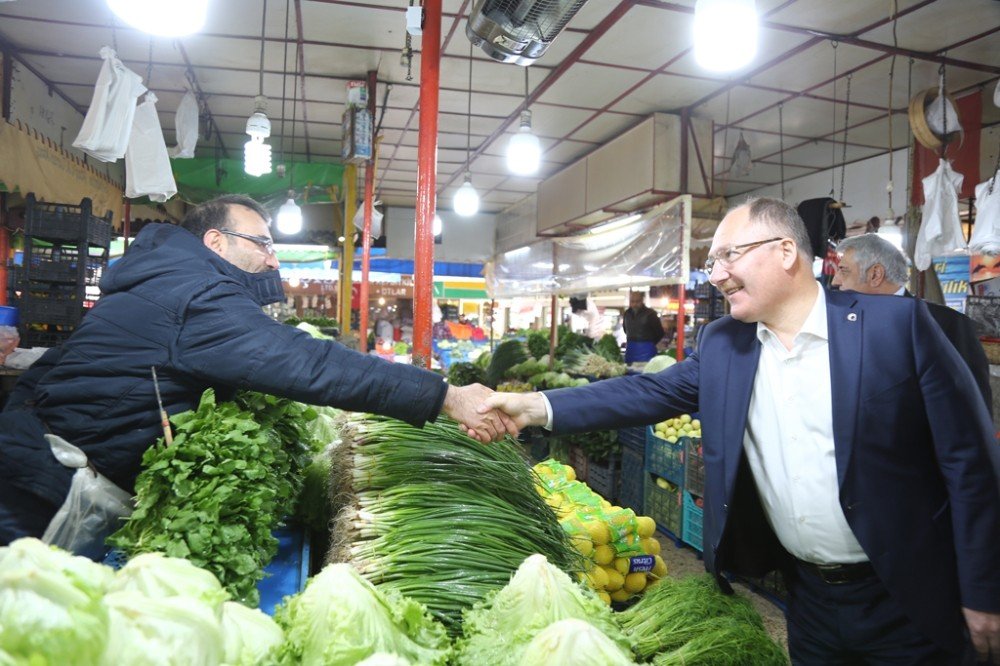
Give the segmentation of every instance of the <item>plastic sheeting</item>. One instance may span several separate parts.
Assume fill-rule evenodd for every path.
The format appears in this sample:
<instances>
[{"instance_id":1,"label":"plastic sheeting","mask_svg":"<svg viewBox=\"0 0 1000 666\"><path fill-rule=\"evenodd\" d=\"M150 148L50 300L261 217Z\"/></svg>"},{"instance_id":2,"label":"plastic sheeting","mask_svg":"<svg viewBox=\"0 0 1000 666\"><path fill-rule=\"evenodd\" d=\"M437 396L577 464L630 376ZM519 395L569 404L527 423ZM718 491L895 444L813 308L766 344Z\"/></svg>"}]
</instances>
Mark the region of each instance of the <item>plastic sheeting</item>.
<instances>
[{"instance_id":1,"label":"plastic sheeting","mask_svg":"<svg viewBox=\"0 0 1000 666\"><path fill-rule=\"evenodd\" d=\"M656 207L635 221L622 226L608 225L601 229L576 236L548 239L495 256L485 265L486 286L491 298L509 298L534 295L579 293L603 289L684 283L688 282L691 220L691 196L685 195Z\"/></svg>"},{"instance_id":2,"label":"plastic sheeting","mask_svg":"<svg viewBox=\"0 0 1000 666\"><path fill-rule=\"evenodd\" d=\"M925 198L922 214L922 221L918 233L914 253L914 263L920 271L926 270L930 267L933 257L954 254L967 249L959 218L958 195L964 176L954 171L946 160L940 159L937 171L922 180Z\"/></svg>"},{"instance_id":3,"label":"plastic sheeting","mask_svg":"<svg viewBox=\"0 0 1000 666\"><path fill-rule=\"evenodd\" d=\"M1000 253L1000 171L997 171L993 178L977 185L975 189L977 212L970 241L970 249L975 253L995 255Z\"/></svg>"}]
</instances>

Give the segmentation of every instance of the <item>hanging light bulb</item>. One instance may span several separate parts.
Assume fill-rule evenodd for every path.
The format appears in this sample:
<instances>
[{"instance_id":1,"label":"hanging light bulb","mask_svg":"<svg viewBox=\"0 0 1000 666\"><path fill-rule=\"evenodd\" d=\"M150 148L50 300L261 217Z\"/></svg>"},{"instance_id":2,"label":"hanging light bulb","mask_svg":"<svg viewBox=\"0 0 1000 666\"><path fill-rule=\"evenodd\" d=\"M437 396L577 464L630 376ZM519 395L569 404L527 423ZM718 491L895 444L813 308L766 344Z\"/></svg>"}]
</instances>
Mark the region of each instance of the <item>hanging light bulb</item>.
<instances>
[{"instance_id":1,"label":"hanging light bulb","mask_svg":"<svg viewBox=\"0 0 1000 666\"><path fill-rule=\"evenodd\" d=\"M432 221L432 235L436 237L437 236L441 235L443 228L443 224L441 219L436 213Z\"/></svg>"},{"instance_id":2,"label":"hanging light bulb","mask_svg":"<svg viewBox=\"0 0 1000 666\"><path fill-rule=\"evenodd\" d=\"M902 229L895 219L889 218L882 222L877 232L878 236L886 240L902 251L903 247Z\"/></svg>"},{"instance_id":3,"label":"hanging light bulb","mask_svg":"<svg viewBox=\"0 0 1000 666\"><path fill-rule=\"evenodd\" d=\"M120 19L132 27L152 35L171 37L185 36L199 31L204 25L206 19L208 0L107 0L107 4Z\"/></svg>"},{"instance_id":4,"label":"hanging light bulb","mask_svg":"<svg viewBox=\"0 0 1000 666\"><path fill-rule=\"evenodd\" d=\"M453 209L456 214L465 217L469 217L476 214L479 209L479 196L471 182L471 174L467 174L463 184L457 191L453 199Z\"/></svg>"},{"instance_id":5,"label":"hanging light bulb","mask_svg":"<svg viewBox=\"0 0 1000 666\"><path fill-rule=\"evenodd\" d=\"M724 72L736 70L750 63L756 54L758 41L758 18L754 0L697 0L694 18L694 53L696 61L701 67L714 72Z\"/></svg>"},{"instance_id":6,"label":"hanging light bulb","mask_svg":"<svg viewBox=\"0 0 1000 666\"><path fill-rule=\"evenodd\" d=\"M266 107L266 98L259 96L255 98L255 111L247 120L245 132L250 136L250 140L246 142L244 149L244 170L249 175L257 177L272 171L271 159L271 146L263 141L271 135L271 124L265 113Z\"/></svg>"},{"instance_id":7,"label":"hanging light bulb","mask_svg":"<svg viewBox=\"0 0 1000 666\"><path fill-rule=\"evenodd\" d=\"M541 155L541 147L539 139L531 131L531 112L526 110L522 114L519 132L512 137L507 148L507 165L509 170L516 175L527 176L534 175L539 170Z\"/></svg>"},{"instance_id":8,"label":"hanging light bulb","mask_svg":"<svg viewBox=\"0 0 1000 666\"><path fill-rule=\"evenodd\" d=\"M294 235L300 232L303 226L302 209L294 202L294 190L289 190L288 194L289 198L279 209L277 215L277 229L284 235Z\"/></svg>"}]
</instances>

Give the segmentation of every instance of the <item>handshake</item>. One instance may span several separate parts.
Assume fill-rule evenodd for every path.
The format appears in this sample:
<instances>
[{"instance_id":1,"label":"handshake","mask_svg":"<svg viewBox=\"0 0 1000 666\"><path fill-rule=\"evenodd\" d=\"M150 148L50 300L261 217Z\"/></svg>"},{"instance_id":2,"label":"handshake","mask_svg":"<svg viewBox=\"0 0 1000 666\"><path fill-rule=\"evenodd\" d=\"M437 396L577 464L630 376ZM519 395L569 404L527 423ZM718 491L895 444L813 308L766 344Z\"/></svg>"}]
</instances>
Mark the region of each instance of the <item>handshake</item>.
<instances>
[{"instance_id":1,"label":"handshake","mask_svg":"<svg viewBox=\"0 0 1000 666\"><path fill-rule=\"evenodd\" d=\"M524 427L531 425L545 425L547 421L547 413L544 399L540 393L498 393L480 384L473 384L463 387L449 386L442 409L445 414L458 421L463 432L481 442L498 441L507 435L517 436Z\"/></svg>"}]
</instances>

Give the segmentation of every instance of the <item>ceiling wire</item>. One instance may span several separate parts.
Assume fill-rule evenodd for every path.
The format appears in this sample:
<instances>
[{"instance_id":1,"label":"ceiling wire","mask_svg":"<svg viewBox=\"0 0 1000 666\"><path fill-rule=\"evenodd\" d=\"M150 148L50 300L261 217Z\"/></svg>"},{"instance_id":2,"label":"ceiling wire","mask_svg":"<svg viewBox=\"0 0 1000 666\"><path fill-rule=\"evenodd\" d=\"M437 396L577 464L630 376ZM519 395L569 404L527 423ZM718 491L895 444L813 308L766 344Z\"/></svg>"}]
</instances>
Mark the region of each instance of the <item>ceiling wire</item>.
<instances>
[{"instance_id":1,"label":"ceiling wire","mask_svg":"<svg viewBox=\"0 0 1000 666\"><path fill-rule=\"evenodd\" d=\"M468 88L467 138L466 174L466 177L469 178L471 173L471 109L472 87L473 50L473 45L470 39L469 50L469 65Z\"/></svg>"},{"instance_id":2,"label":"ceiling wire","mask_svg":"<svg viewBox=\"0 0 1000 666\"><path fill-rule=\"evenodd\" d=\"M290 7L291 0L286 0L286 11L284 31L283 59L282 68L282 89L281 112L281 138L280 143L281 157L281 161L285 162L285 134L284 130L285 122L286 97L287 83L287 58L289 29Z\"/></svg>"},{"instance_id":3,"label":"ceiling wire","mask_svg":"<svg viewBox=\"0 0 1000 666\"><path fill-rule=\"evenodd\" d=\"M266 22L267 0L263 0L263 6L261 26L261 40L259 74L259 95L263 97L264 62L265 46L265 32Z\"/></svg>"}]
</instances>

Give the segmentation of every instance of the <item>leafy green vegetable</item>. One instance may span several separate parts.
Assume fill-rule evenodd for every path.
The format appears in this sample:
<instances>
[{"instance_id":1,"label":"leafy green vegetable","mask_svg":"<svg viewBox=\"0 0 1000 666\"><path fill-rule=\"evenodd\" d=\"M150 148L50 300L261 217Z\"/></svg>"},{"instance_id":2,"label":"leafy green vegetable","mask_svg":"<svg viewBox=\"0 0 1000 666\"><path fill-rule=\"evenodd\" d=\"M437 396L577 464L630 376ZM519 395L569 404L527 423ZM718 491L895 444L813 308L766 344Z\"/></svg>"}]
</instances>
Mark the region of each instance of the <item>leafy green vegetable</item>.
<instances>
[{"instance_id":1,"label":"leafy green vegetable","mask_svg":"<svg viewBox=\"0 0 1000 666\"><path fill-rule=\"evenodd\" d=\"M555 356L560 359L566 356L570 352L576 350L589 352L593 344L593 340L586 336L573 332L567 325L560 325L557 329L558 339L555 352Z\"/></svg>"},{"instance_id":2,"label":"leafy green vegetable","mask_svg":"<svg viewBox=\"0 0 1000 666\"><path fill-rule=\"evenodd\" d=\"M455 386L466 386L477 383L485 383L486 379L486 374L483 368L473 363L461 362L451 364L448 373L448 383Z\"/></svg>"},{"instance_id":3,"label":"leafy green vegetable","mask_svg":"<svg viewBox=\"0 0 1000 666\"><path fill-rule=\"evenodd\" d=\"M539 359L549 353L550 347L550 337L548 333L537 331L530 331L527 335L526 342L530 355L535 359Z\"/></svg>"},{"instance_id":4,"label":"leafy green vegetable","mask_svg":"<svg viewBox=\"0 0 1000 666\"><path fill-rule=\"evenodd\" d=\"M750 664L754 666L785 666L789 661L784 649L773 641L763 630L733 618L719 617L709 625L702 625L703 631L695 635L686 643L673 651L656 656L653 661L655 666L744 666Z\"/></svg>"},{"instance_id":5,"label":"leafy green vegetable","mask_svg":"<svg viewBox=\"0 0 1000 666\"><path fill-rule=\"evenodd\" d=\"M623 358L619 343L613 334L605 334L594 344L594 352L606 359L614 363L623 363Z\"/></svg>"},{"instance_id":6,"label":"leafy green vegetable","mask_svg":"<svg viewBox=\"0 0 1000 666\"><path fill-rule=\"evenodd\" d=\"M618 441L618 432L614 430L605 430L601 431L591 431L567 436L572 444L580 446L589 459L599 462L605 461L612 455L620 451L620 445Z\"/></svg>"},{"instance_id":7,"label":"leafy green vegetable","mask_svg":"<svg viewBox=\"0 0 1000 666\"><path fill-rule=\"evenodd\" d=\"M362 578L348 564L332 564L311 579L302 593L288 598L276 613L276 619L285 631L286 640L279 653L279 664L313 664L319 666L350 666L379 652L387 653L429 666L446 664L450 654L450 643L444 627L433 620L421 604L393 593L380 591Z\"/></svg>"},{"instance_id":8,"label":"leafy green vegetable","mask_svg":"<svg viewBox=\"0 0 1000 666\"><path fill-rule=\"evenodd\" d=\"M245 409L234 402L216 404L213 390L205 391L197 410L175 415L171 420L176 431L173 446L153 446L143 454L143 470L136 481L136 510L109 542L129 555L158 551L172 557L182 557L213 573L235 599L256 607L258 597L256 582L263 577L263 566L276 554L277 542L271 533L297 496L301 485L301 469L309 460L305 422L316 414L303 404L260 394L244 394L240 399Z\"/></svg>"},{"instance_id":9,"label":"leafy green vegetable","mask_svg":"<svg viewBox=\"0 0 1000 666\"><path fill-rule=\"evenodd\" d=\"M221 623L224 642L224 663L228 666L253 666L274 663L277 651L284 641L284 634L274 620L259 610L251 609L235 602L225 602L222 607L222 618Z\"/></svg>"},{"instance_id":10,"label":"leafy green vegetable","mask_svg":"<svg viewBox=\"0 0 1000 666\"><path fill-rule=\"evenodd\" d=\"M525 649L519 666L549 666L556 664L563 666L635 666L630 654L628 654L595 627L587 622L579 619L564 619L551 624L534 637Z\"/></svg>"},{"instance_id":11,"label":"leafy green vegetable","mask_svg":"<svg viewBox=\"0 0 1000 666\"><path fill-rule=\"evenodd\" d=\"M491 358L489 365L486 370L487 386L496 387L504 378L508 370L512 367L527 360L528 353L524 343L518 340L506 340L498 345Z\"/></svg>"},{"instance_id":12,"label":"leafy green vegetable","mask_svg":"<svg viewBox=\"0 0 1000 666\"><path fill-rule=\"evenodd\" d=\"M23 664L95 664L105 649L109 634L109 615L100 600L111 577L110 570L89 561L49 547L36 539L19 539L7 547L0 548L0 662Z\"/></svg>"},{"instance_id":13,"label":"leafy green vegetable","mask_svg":"<svg viewBox=\"0 0 1000 666\"><path fill-rule=\"evenodd\" d=\"M568 575L552 565L541 555L532 555L525 560L506 586L466 613L464 624L465 639L461 643L457 662L459 666L477 666L481 664L500 666L521 664L529 643L545 628L557 621L571 618L585 621L595 627L623 652L630 653L630 643L616 623L609 608L591 591L573 582ZM548 663L563 663L556 660Z\"/></svg>"},{"instance_id":14,"label":"leafy green vegetable","mask_svg":"<svg viewBox=\"0 0 1000 666\"><path fill-rule=\"evenodd\" d=\"M643 369L643 373L654 373L659 372L677 363L676 360L673 358L664 354L654 356L654 357L648 361Z\"/></svg>"},{"instance_id":15,"label":"leafy green vegetable","mask_svg":"<svg viewBox=\"0 0 1000 666\"><path fill-rule=\"evenodd\" d=\"M228 597L216 577L206 570L197 567L187 560L167 557L160 553L145 553L132 558L115 576L108 592L130 591L139 593L152 598L161 598L179 596L199 601L214 609L218 609Z\"/></svg>"},{"instance_id":16,"label":"leafy green vegetable","mask_svg":"<svg viewBox=\"0 0 1000 666\"><path fill-rule=\"evenodd\" d=\"M329 530L329 524L332 517L332 510L329 500L329 482L331 471L331 451L325 451L315 455L311 463L303 470L303 485L296 506L295 517L302 525L319 534L326 534Z\"/></svg>"}]
</instances>

